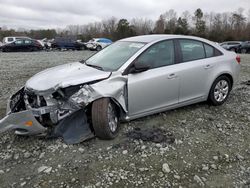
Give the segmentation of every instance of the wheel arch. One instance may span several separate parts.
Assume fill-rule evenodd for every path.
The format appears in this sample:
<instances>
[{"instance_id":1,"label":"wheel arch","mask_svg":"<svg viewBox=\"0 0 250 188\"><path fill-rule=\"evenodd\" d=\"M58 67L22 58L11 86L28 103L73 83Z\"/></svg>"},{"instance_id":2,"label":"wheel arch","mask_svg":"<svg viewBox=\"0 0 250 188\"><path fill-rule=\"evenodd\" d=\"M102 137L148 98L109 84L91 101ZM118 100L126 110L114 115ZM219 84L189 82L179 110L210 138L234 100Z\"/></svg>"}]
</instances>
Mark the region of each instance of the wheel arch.
<instances>
[{"instance_id":1,"label":"wheel arch","mask_svg":"<svg viewBox=\"0 0 250 188\"><path fill-rule=\"evenodd\" d=\"M223 73L216 77L214 81L213 82L219 77L224 76L228 77L230 81L231 87L232 89L234 82L233 77L230 73L226 72L227 73ZM212 85L211 84L211 86L212 86Z\"/></svg>"},{"instance_id":2,"label":"wheel arch","mask_svg":"<svg viewBox=\"0 0 250 188\"><path fill-rule=\"evenodd\" d=\"M116 99L113 97L105 96L107 97L101 97L97 98L87 105L86 108L91 111L92 105L95 101L103 98L109 98L113 103L116 107L119 113L120 118L124 119L122 118L124 117L126 113L126 109L124 109L123 105Z\"/></svg>"},{"instance_id":3,"label":"wheel arch","mask_svg":"<svg viewBox=\"0 0 250 188\"><path fill-rule=\"evenodd\" d=\"M211 82L208 93L207 97L208 99L210 91L212 87L212 86L216 79L222 76L224 76L228 77L231 83L231 90L233 88L234 80L232 74L231 74L228 72L224 72L219 74L218 74L212 82Z\"/></svg>"}]
</instances>

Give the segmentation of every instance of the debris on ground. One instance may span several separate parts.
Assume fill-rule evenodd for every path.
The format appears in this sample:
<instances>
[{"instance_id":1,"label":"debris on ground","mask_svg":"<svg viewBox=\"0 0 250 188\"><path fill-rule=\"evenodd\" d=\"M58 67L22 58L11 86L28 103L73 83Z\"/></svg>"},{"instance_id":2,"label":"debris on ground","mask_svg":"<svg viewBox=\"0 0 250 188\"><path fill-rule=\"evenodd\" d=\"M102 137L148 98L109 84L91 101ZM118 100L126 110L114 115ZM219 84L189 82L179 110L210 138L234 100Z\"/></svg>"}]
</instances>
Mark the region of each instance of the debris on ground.
<instances>
[{"instance_id":1,"label":"debris on ground","mask_svg":"<svg viewBox=\"0 0 250 188\"><path fill-rule=\"evenodd\" d=\"M250 86L250 80L246 80L248 81L242 81L241 83L242 85L246 85Z\"/></svg>"},{"instance_id":2,"label":"debris on ground","mask_svg":"<svg viewBox=\"0 0 250 188\"><path fill-rule=\"evenodd\" d=\"M137 127L133 130L127 133L127 135L128 137L133 139L145 141L157 143L166 142L170 144L174 143L175 139L172 133L163 129L158 128L154 128L146 129L142 130L142 129Z\"/></svg>"}]
</instances>

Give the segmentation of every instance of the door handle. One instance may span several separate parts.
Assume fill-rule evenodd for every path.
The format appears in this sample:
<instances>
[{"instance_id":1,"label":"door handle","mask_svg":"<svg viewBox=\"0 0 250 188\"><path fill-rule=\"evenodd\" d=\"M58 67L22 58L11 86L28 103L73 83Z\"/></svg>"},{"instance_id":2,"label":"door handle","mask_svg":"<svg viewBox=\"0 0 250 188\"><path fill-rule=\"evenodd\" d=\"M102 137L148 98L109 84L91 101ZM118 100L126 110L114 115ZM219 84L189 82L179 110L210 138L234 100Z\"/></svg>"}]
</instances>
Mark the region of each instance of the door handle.
<instances>
[{"instance_id":1,"label":"door handle","mask_svg":"<svg viewBox=\"0 0 250 188\"><path fill-rule=\"evenodd\" d=\"M178 76L174 73L173 73L169 75L168 74L168 79L172 79L177 77Z\"/></svg>"},{"instance_id":2,"label":"door handle","mask_svg":"<svg viewBox=\"0 0 250 188\"><path fill-rule=\"evenodd\" d=\"M208 64L203 68L208 69L209 69L213 67L213 65Z\"/></svg>"}]
</instances>

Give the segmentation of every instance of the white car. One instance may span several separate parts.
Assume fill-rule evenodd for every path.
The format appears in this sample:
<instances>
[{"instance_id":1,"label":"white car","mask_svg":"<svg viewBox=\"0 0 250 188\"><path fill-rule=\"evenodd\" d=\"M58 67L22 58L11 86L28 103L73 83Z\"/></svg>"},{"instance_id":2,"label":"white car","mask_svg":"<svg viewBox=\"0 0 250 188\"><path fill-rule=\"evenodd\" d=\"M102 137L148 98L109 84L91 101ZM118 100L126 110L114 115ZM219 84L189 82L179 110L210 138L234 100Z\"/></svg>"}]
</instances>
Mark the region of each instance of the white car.
<instances>
[{"instance_id":1,"label":"white car","mask_svg":"<svg viewBox=\"0 0 250 188\"><path fill-rule=\"evenodd\" d=\"M12 37L4 37L3 39L3 43L6 44L14 42L18 40L26 39L30 39L32 38L22 36L18 37L10 36Z\"/></svg>"},{"instance_id":2,"label":"white car","mask_svg":"<svg viewBox=\"0 0 250 188\"><path fill-rule=\"evenodd\" d=\"M91 39L89 42L88 41L86 45L88 49L92 50L96 50L99 51L106 47L107 46L113 43L112 42L110 39L102 38L95 38Z\"/></svg>"}]
</instances>

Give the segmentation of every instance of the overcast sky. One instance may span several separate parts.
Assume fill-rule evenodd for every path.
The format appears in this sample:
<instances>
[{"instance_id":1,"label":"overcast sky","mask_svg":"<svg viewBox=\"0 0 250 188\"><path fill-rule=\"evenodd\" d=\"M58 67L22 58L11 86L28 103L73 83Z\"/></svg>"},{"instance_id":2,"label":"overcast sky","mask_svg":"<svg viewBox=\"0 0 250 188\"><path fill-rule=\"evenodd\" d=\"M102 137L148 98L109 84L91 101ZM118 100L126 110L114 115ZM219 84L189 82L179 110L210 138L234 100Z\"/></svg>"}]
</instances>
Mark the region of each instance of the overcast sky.
<instances>
[{"instance_id":1,"label":"overcast sky","mask_svg":"<svg viewBox=\"0 0 250 188\"><path fill-rule=\"evenodd\" d=\"M205 12L221 12L234 11L241 7L245 9L244 13L247 15L247 13L250 8L250 0L0 0L0 26L6 26L9 28L32 28L36 29L41 28L63 28L67 25L78 24L85 24L114 16L118 18L125 18L129 19L134 18L149 18L154 20L158 18L159 15L170 9L174 9L179 14L186 10L190 11L192 14L197 8L201 8Z\"/></svg>"}]
</instances>

